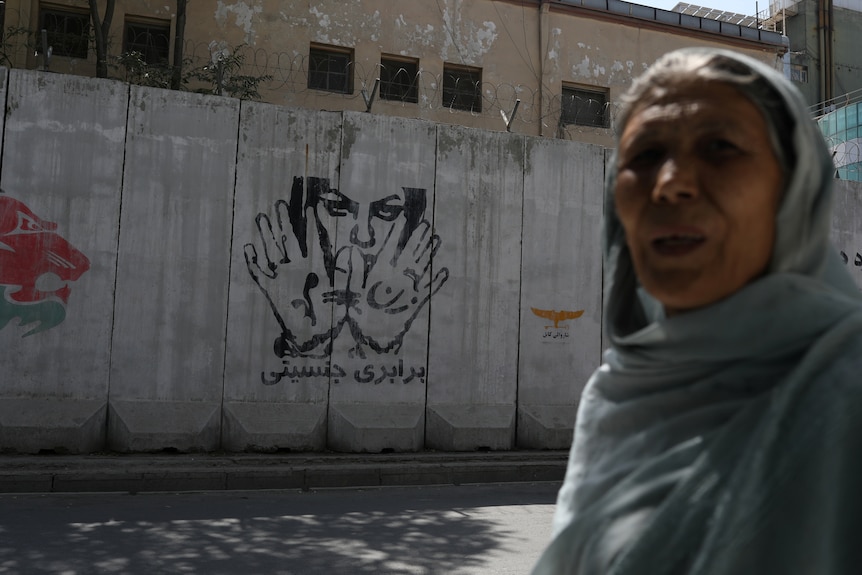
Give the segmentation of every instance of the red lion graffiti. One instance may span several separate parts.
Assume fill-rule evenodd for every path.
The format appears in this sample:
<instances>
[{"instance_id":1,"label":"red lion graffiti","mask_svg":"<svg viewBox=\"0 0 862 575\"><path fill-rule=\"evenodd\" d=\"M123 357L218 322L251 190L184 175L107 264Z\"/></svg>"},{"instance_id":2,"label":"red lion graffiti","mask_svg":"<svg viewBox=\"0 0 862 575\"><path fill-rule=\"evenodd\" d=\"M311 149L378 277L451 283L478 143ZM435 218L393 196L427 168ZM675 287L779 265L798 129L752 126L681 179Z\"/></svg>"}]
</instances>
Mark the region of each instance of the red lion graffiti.
<instances>
[{"instance_id":1,"label":"red lion graffiti","mask_svg":"<svg viewBox=\"0 0 862 575\"><path fill-rule=\"evenodd\" d=\"M4 195L0 195L0 330L12 319L18 317L21 325L39 322L26 336L55 326L65 318L65 308L71 289L69 284L75 281L89 269L90 263L87 257L75 248L64 238L55 232L57 224L40 219L24 203Z\"/></svg>"}]
</instances>

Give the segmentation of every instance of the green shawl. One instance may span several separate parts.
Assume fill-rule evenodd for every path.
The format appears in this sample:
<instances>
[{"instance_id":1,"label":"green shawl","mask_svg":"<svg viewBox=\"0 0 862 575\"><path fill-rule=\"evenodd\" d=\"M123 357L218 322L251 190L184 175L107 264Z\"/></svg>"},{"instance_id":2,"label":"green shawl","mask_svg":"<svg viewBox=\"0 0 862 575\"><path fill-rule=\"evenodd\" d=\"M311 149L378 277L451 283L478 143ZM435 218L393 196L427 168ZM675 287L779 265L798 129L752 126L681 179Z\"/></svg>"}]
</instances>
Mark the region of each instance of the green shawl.
<instances>
[{"instance_id":1,"label":"green shawl","mask_svg":"<svg viewBox=\"0 0 862 575\"><path fill-rule=\"evenodd\" d=\"M778 214L775 247L768 274L727 298L708 307L665 319L657 303L639 289L622 229L614 210L616 158L610 162L606 184L604 247L605 277L605 326L611 346L582 394L567 474L558 499L553 540L532 574L701 574L718 575L808 573L815 575L862 572L862 298L829 241L833 164L822 138L797 90L776 71L752 59L731 52L711 50L743 62L775 86L795 122L792 136L796 156Z\"/></svg>"}]
</instances>

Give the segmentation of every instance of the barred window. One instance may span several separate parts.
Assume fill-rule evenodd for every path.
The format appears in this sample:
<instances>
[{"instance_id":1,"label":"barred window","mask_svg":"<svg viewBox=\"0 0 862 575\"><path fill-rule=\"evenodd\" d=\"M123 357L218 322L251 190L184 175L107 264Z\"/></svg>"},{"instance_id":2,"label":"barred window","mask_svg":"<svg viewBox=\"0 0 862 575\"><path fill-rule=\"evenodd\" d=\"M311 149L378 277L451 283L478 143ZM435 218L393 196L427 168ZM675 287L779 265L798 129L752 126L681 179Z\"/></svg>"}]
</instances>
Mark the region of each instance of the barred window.
<instances>
[{"instance_id":1,"label":"barred window","mask_svg":"<svg viewBox=\"0 0 862 575\"><path fill-rule=\"evenodd\" d=\"M560 124L565 125L571 124L604 128L609 127L608 90L578 88L564 85L562 91L561 111Z\"/></svg>"},{"instance_id":2,"label":"barred window","mask_svg":"<svg viewBox=\"0 0 862 575\"><path fill-rule=\"evenodd\" d=\"M308 88L340 93L353 94L352 66L353 58L353 50L330 46L314 45L310 47L308 71Z\"/></svg>"},{"instance_id":3,"label":"barred window","mask_svg":"<svg viewBox=\"0 0 862 575\"><path fill-rule=\"evenodd\" d=\"M476 68L446 64L444 62L443 85L443 105L453 109L477 112L481 112L482 96L481 92L482 72L481 68Z\"/></svg>"},{"instance_id":4,"label":"barred window","mask_svg":"<svg viewBox=\"0 0 862 575\"><path fill-rule=\"evenodd\" d=\"M86 59L88 55L89 31L89 14L85 12L76 12L43 7L40 11L40 20L39 29L47 31L47 41L52 50L52 55Z\"/></svg>"},{"instance_id":5,"label":"barred window","mask_svg":"<svg viewBox=\"0 0 862 575\"><path fill-rule=\"evenodd\" d=\"M802 83L808 83L808 67L804 65L791 64L790 71L790 77L791 81Z\"/></svg>"},{"instance_id":6,"label":"barred window","mask_svg":"<svg viewBox=\"0 0 862 575\"><path fill-rule=\"evenodd\" d=\"M394 57L381 56L380 87L380 98L387 100L394 100L413 103L418 103L418 59L410 59Z\"/></svg>"},{"instance_id":7,"label":"barred window","mask_svg":"<svg viewBox=\"0 0 862 575\"><path fill-rule=\"evenodd\" d=\"M126 21L123 48L124 52L139 52L147 64L155 65L168 63L170 50L170 22L164 22L159 24L132 22Z\"/></svg>"}]
</instances>

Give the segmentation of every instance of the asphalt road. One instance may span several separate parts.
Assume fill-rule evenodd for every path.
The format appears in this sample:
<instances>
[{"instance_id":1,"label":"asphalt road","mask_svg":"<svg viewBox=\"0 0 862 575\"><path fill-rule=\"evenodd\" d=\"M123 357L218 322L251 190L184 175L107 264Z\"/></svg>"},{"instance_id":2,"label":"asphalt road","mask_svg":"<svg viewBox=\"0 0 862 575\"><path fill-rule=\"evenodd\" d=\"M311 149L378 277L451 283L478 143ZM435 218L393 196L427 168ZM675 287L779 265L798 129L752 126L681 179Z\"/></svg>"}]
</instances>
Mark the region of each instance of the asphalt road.
<instances>
[{"instance_id":1,"label":"asphalt road","mask_svg":"<svg viewBox=\"0 0 862 575\"><path fill-rule=\"evenodd\" d=\"M265 575L346 574L392 574L490 575L527 574L547 543L558 483L510 484L291 491L112 494L54 494L0 495L0 574L32 575L37 574L172 574L179 573Z\"/></svg>"}]
</instances>

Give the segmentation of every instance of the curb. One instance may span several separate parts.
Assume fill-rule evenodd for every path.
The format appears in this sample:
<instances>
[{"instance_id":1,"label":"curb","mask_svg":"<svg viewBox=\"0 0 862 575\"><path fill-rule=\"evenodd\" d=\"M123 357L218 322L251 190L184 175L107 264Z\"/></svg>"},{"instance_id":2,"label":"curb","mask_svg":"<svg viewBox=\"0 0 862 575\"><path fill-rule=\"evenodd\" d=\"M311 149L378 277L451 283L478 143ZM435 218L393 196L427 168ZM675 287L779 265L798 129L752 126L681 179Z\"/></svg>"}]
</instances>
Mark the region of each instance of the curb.
<instances>
[{"instance_id":1,"label":"curb","mask_svg":"<svg viewBox=\"0 0 862 575\"><path fill-rule=\"evenodd\" d=\"M298 489L393 486L552 481L563 481L568 455L568 451L544 451L540 452L425 453L373 455L343 454L180 454L172 455L0 456L0 493L207 491L231 490Z\"/></svg>"}]
</instances>

